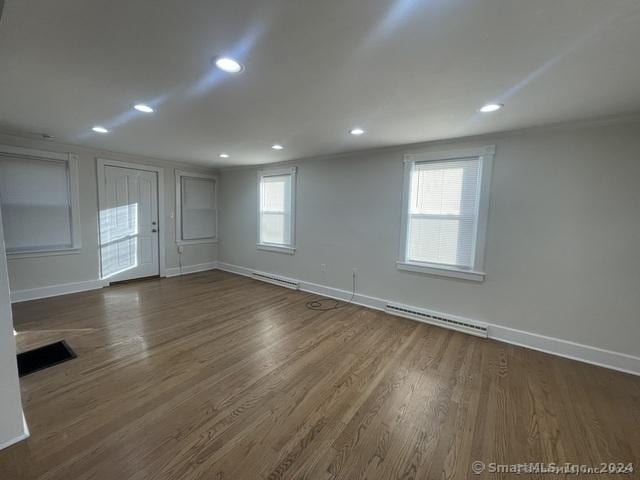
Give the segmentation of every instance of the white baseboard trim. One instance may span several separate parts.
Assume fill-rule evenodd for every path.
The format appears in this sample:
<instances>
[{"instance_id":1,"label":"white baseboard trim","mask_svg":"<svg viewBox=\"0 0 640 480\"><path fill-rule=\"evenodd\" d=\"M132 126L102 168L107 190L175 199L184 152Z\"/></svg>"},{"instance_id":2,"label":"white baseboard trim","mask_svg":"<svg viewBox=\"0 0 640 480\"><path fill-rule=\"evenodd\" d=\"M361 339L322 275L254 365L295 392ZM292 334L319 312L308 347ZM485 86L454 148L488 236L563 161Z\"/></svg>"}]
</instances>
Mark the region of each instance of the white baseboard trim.
<instances>
[{"instance_id":1,"label":"white baseboard trim","mask_svg":"<svg viewBox=\"0 0 640 480\"><path fill-rule=\"evenodd\" d=\"M625 354L602 349L569 341L493 324L488 324L488 338L515 345L595 365L635 375L640 375L640 357ZM299 280L300 290L336 299L347 301L351 298L351 292L344 290ZM384 311L387 303L397 303L397 300L390 301L376 297L356 293L353 303L374 309ZM251 277L252 269L218 261L217 268L221 270L245 276Z\"/></svg>"},{"instance_id":2,"label":"white baseboard trim","mask_svg":"<svg viewBox=\"0 0 640 480\"><path fill-rule=\"evenodd\" d=\"M32 289L16 290L11 290L11 302L14 303L32 300L86 291L98 289L108 285L107 281L98 279L94 280L54 285Z\"/></svg>"},{"instance_id":3,"label":"white baseboard trim","mask_svg":"<svg viewBox=\"0 0 640 480\"><path fill-rule=\"evenodd\" d=\"M348 301L351 297L351 292L335 288L296 279L290 279L299 282L299 290L345 301ZM363 306L383 311L386 306L386 302L380 299L356 293L352 303ZM252 277L252 274L255 270L235 265L219 262L217 269L249 277ZM268 274L270 272L263 272Z\"/></svg>"},{"instance_id":4,"label":"white baseboard trim","mask_svg":"<svg viewBox=\"0 0 640 480\"><path fill-rule=\"evenodd\" d=\"M22 419L23 417L23 431L17 436L7 441L0 443L0 450L7 448L21 441L26 439L30 436L30 432L27 424L26 419L23 412Z\"/></svg>"},{"instance_id":5,"label":"white baseboard trim","mask_svg":"<svg viewBox=\"0 0 640 480\"><path fill-rule=\"evenodd\" d=\"M300 281L300 290L344 301L349 301L352 296L352 292L309 282ZM374 309L384 311L386 306L386 301L382 299L361 294L356 293L353 297L352 303Z\"/></svg>"},{"instance_id":6,"label":"white baseboard trim","mask_svg":"<svg viewBox=\"0 0 640 480\"><path fill-rule=\"evenodd\" d=\"M583 362L640 376L640 357L612 351L565 340L497 325L489 325L489 337L499 341Z\"/></svg>"},{"instance_id":7,"label":"white baseboard trim","mask_svg":"<svg viewBox=\"0 0 640 480\"><path fill-rule=\"evenodd\" d=\"M248 268L230 264L221 262L218 262L217 269L249 277L251 277L251 275L254 270Z\"/></svg>"},{"instance_id":8,"label":"white baseboard trim","mask_svg":"<svg viewBox=\"0 0 640 480\"><path fill-rule=\"evenodd\" d=\"M210 270L216 269L218 266L218 262L214 261L200 264L180 267L166 268L166 277L173 277L193 273Z\"/></svg>"},{"instance_id":9,"label":"white baseboard trim","mask_svg":"<svg viewBox=\"0 0 640 480\"><path fill-rule=\"evenodd\" d=\"M79 282L64 284L54 285L32 289L18 290L11 291L11 302L15 303L32 300L98 289L102 288L109 285L109 280L97 280ZM184 266L182 270L178 267L166 269L166 276L170 277L203 271L217 269L217 262L214 261L196 265Z\"/></svg>"}]
</instances>

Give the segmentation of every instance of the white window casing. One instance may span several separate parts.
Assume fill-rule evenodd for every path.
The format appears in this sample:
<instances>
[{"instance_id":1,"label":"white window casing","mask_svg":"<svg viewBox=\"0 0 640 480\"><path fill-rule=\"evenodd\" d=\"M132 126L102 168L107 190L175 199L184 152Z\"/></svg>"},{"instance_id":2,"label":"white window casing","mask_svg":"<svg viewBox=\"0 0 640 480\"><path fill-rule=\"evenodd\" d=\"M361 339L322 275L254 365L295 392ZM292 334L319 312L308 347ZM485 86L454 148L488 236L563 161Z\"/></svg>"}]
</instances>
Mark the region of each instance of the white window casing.
<instances>
[{"instance_id":1,"label":"white window casing","mask_svg":"<svg viewBox=\"0 0 640 480\"><path fill-rule=\"evenodd\" d=\"M403 206L402 212L400 253L397 265L399 269L428 274L480 281L484 280L484 255L489 203L489 195L493 157L495 152L494 145L478 148L405 155L404 167Z\"/></svg>"},{"instance_id":2,"label":"white window casing","mask_svg":"<svg viewBox=\"0 0 640 480\"><path fill-rule=\"evenodd\" d=\"M218 210L217 206L218 182L217 176L185 171L175 170L176 184L176 244L181 245L212 243L218 242Z\"/></svg>"},{"instance_id":3,"label":"white window casing","mask_svg":"<svg viewBox=\"0 0 640 480\"><path fill-rule=\"evenodd\" d=\"M7 255L14 257L42 256L78 253L81 248L81 236L79 206L78 157L72 154L45 151L4 145L0 145L0 203L2 210Z\"/></svg>"},{"instance_id":4,"label":"white window casing","mask_svg":"<svg viewBox=\"0 0 640 480\"><path fill-rule=\"evenodd\" d=\"M295 202L296 180L296 167L288 167L258 170L258 204L257 249L291 254L295 253Z\"/></svg>"}]
</instances>

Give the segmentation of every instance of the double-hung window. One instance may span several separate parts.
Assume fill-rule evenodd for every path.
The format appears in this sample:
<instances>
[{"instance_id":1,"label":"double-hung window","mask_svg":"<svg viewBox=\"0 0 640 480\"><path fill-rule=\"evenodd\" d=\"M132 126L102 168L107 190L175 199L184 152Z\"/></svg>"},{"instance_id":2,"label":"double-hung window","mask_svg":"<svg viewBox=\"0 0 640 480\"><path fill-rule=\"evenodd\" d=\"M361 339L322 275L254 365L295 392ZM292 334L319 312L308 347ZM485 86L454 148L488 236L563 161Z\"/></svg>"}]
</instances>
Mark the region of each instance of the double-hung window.
<instances>
[{"instance_id":1,"label":"double-hung window","mask_svg":"<svg viewBox=\"0 0 640 480\"><path fill-rule=\"evenodd\" d=\"M71 154L43 151L10 146L0 146L0 200L7 253L17 255L41 255L79 252L81 245L78 198L77 157Z\"/></svg>"},{"instance_id":2,"label":"double-hung window","mask_svg":"<svg viewBox=\"0 0 640 480\"><path fill-rule=\"evenodd\" d=\"M176 243L185 244L212 243L217 241L217 177L209 175L176 170Z\"/></svg>"},{"instance_id":3,"label":"double-hung window","mask_svg":"<svg viewBox=\"0 0 640 480\"><path fill-rule=\"evenodd\" d=\"M296 167L289 168L262 170L258 171L258 240L257 247L260 249L276 251L293 254L295 250L295 201Z\"/></svg>"},{"instance_id":4,"label":"double-hung window","mask_svg":"<svg viewBox=\"0 0 640 480\"><path fill-rule=\"evenodd\" d=\"M480 281L484 279L483 264L490 178L494 147L435 153L407 155L405 159L405 168L401 250L398 268L413 271Z\"/></svg>"}]
</instances>

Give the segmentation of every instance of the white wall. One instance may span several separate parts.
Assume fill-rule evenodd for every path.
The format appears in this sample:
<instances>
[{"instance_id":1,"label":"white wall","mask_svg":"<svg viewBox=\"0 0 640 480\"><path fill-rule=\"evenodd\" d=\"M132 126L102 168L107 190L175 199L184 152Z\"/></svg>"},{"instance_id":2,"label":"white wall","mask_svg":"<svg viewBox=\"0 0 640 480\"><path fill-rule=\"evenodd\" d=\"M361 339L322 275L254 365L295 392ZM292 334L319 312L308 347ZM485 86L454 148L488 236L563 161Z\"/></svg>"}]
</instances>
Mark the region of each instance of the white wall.
<instances>
[{"instance_id":1,"label":"white wall","mask_svg":"<svg viewBox=\"0 0 640 480\"><path fill-rule=\"evenodd\" d=\"M5 144L59 152L70 152L79 155L79 180L80 210L82 241L82 251L77 254L68 254L39 257L17 258L9 255L8 264L10 283L12 292L64 284L97 280L99 276L98 235L98 211L96 165L96 157L163 167L165 183L165 204L166 214L163 231L166 244L166 268L178 268L179 262L175 237L175 221L171 216L175 211L175 168L210 173L214 171L177 163L171 163L145 158L41 141L0 134L0 144ZM186 245L183 257L183 266L197 265L217 260L217 244L201 244L199 245Z\"/></svg>"},{"instance_id":2,"label":"white wall","mask_svg":"<svg viewBox=\"0 0 640 480\"><path fill-rule=\"evenodd\" d=\"M21 401L16 359L15 338L13 334L13 326L6 262L3 232L0 213L0 448L4 447L25 436Z\"/></svg>"},{"instance_id":3,"label":"white wall","mask_svg":"<svg viewBox=\"0 0 640 480\"><path fill-rule=\"evenodd\" d=\"M256 250L257 198L256 169L223 170L221 180L220 262L256 269L350 291L352 267L359 269L358 293L422 307L635 356L640 354L640 156L640 120L540 129L462 140L410 146L293 162L298 165L297 204L297 250L294 256ZM397 270L401 212L402 162L404 153L483 145L496 144L486 256L486 280L482 283L443 278ZM319 271L322 263L327 264L327 273Z\"/></svg>"}]
</instances>

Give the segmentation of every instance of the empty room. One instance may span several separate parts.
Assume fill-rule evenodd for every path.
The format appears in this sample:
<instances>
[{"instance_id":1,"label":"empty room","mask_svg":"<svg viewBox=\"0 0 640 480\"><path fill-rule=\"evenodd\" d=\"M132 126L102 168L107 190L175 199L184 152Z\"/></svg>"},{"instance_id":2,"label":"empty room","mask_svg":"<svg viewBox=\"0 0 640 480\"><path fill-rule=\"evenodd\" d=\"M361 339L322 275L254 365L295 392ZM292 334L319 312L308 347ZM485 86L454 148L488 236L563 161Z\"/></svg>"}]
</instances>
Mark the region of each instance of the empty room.
<instances>
[{"instance_id":1,"label":"empty room","mask_svg":"<svg viewBox=\"0 0 640 480\"><path fill-rule=\"evenodd\" d=\"M0 480L382 480L557 479L639 479L640 466L640 0L0 0Z\"/></svg>"}]
</instances>

